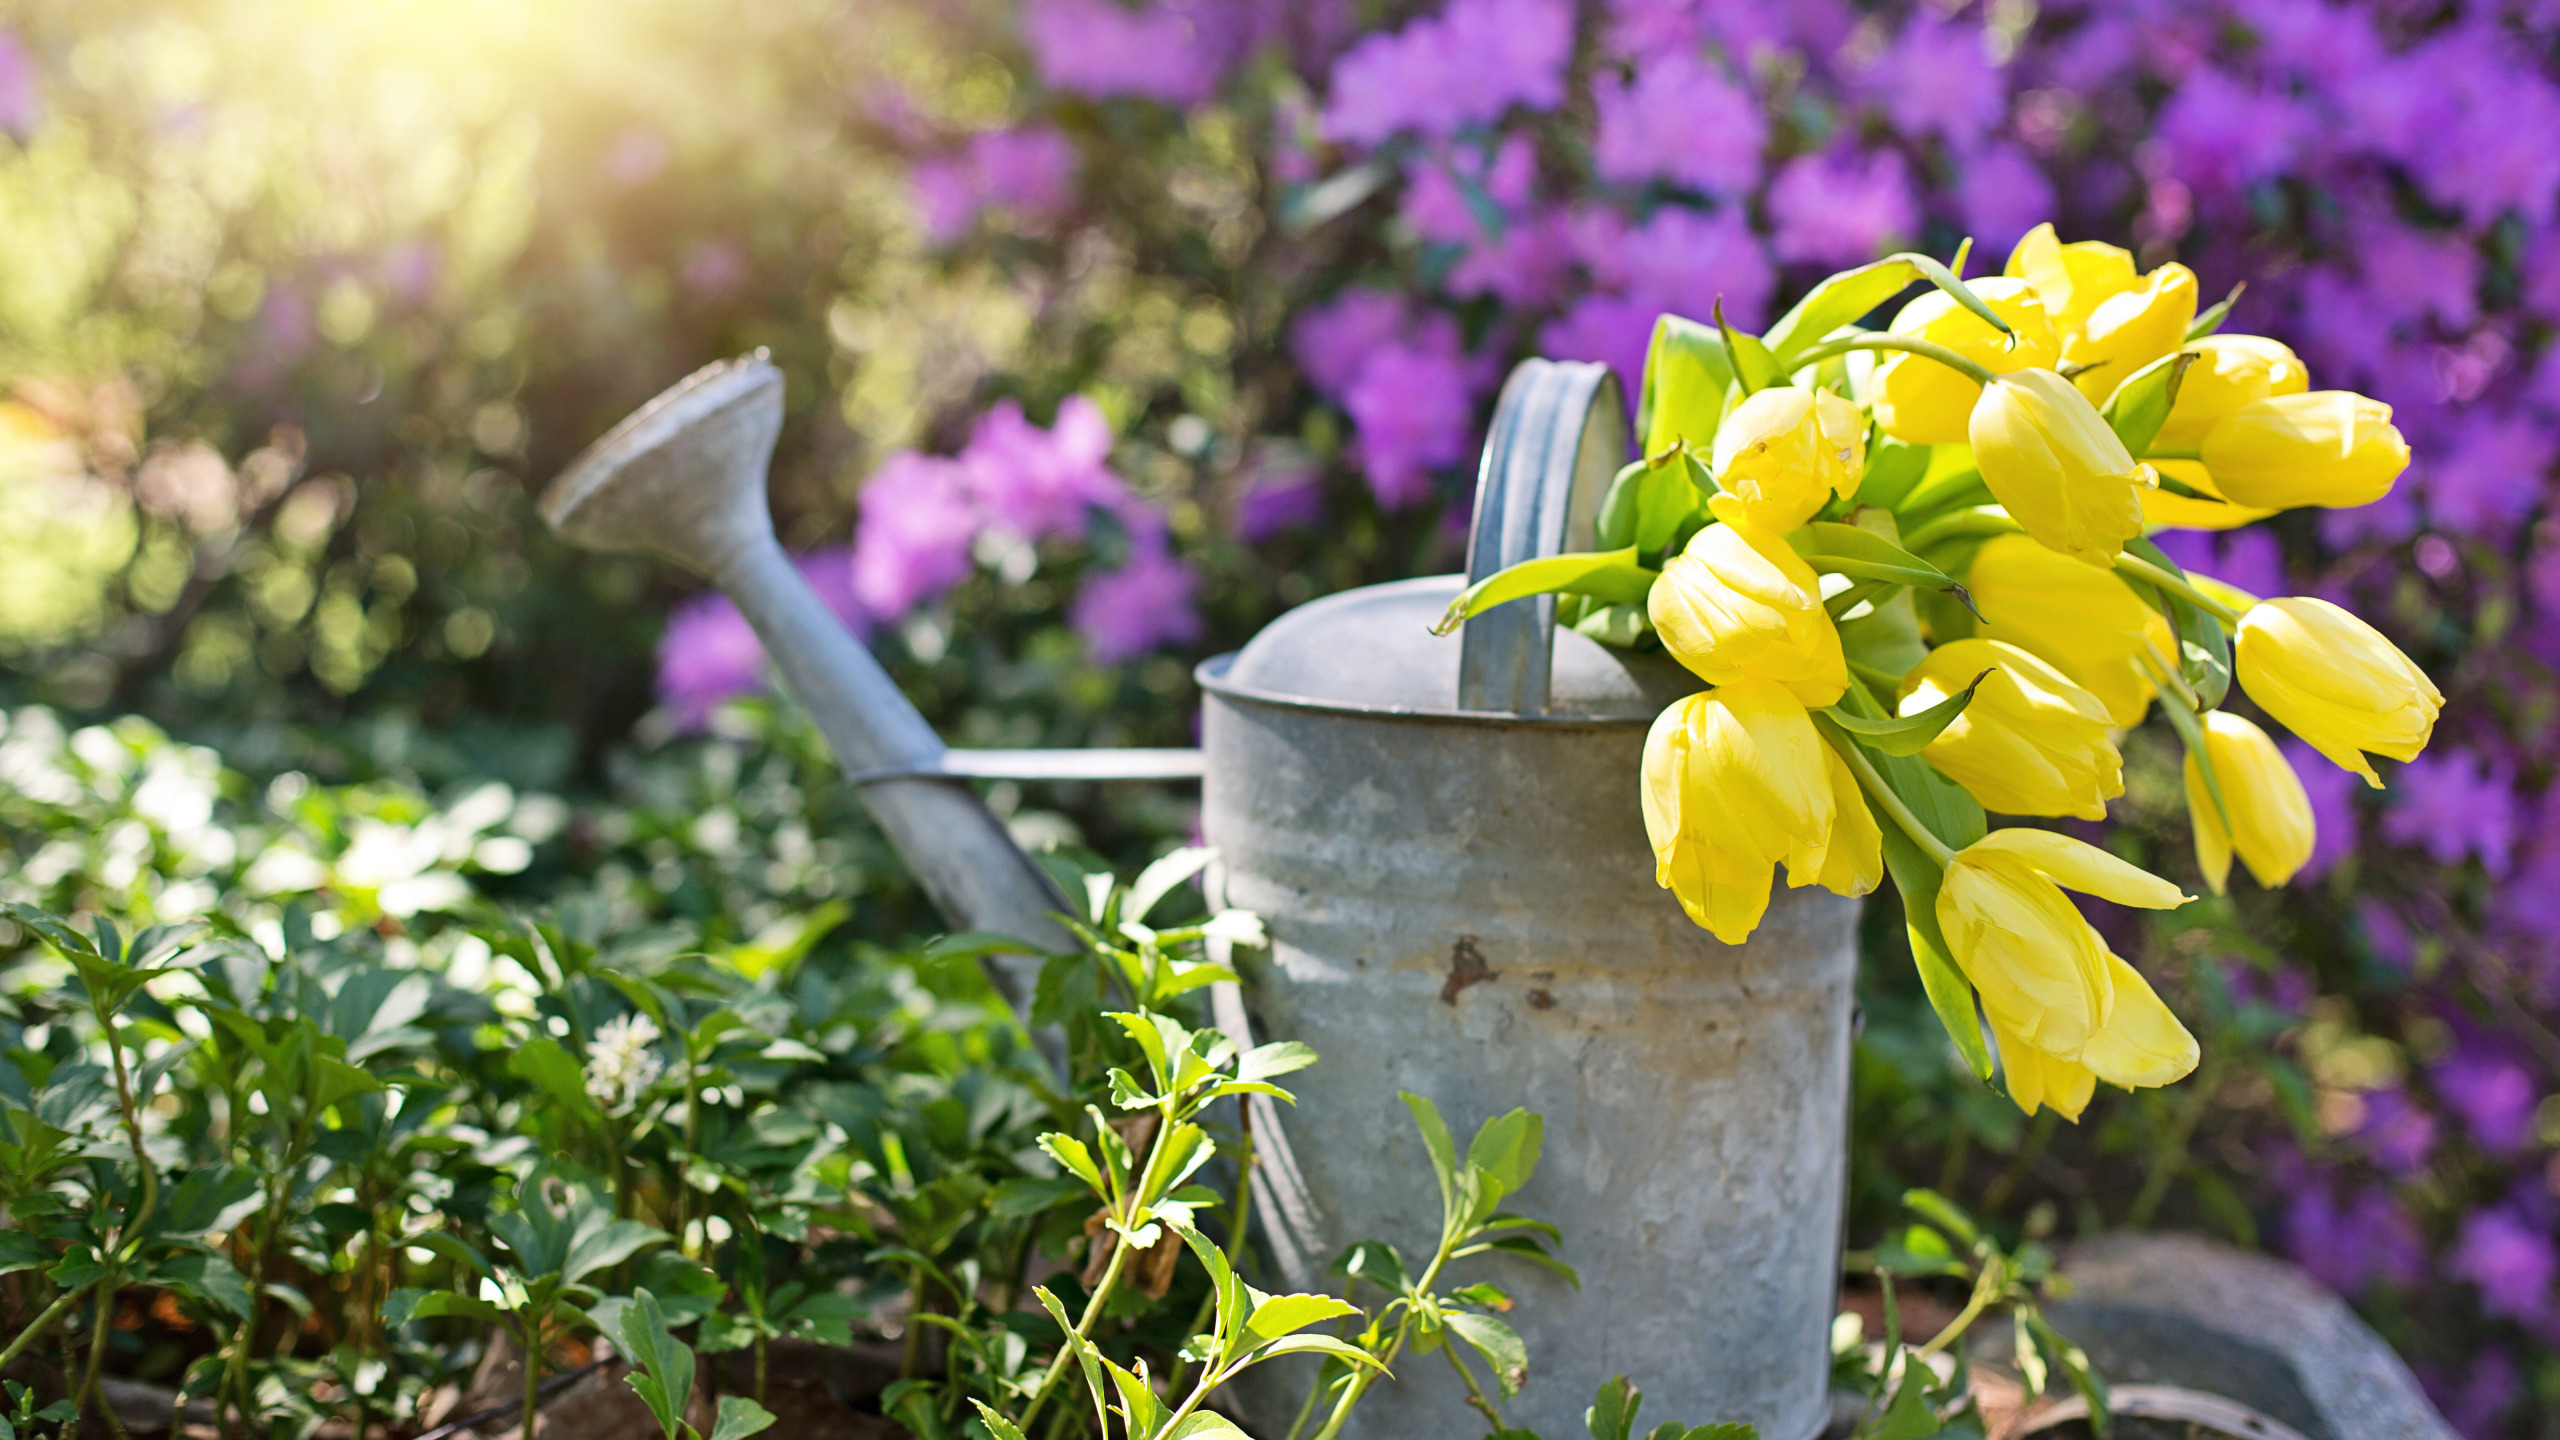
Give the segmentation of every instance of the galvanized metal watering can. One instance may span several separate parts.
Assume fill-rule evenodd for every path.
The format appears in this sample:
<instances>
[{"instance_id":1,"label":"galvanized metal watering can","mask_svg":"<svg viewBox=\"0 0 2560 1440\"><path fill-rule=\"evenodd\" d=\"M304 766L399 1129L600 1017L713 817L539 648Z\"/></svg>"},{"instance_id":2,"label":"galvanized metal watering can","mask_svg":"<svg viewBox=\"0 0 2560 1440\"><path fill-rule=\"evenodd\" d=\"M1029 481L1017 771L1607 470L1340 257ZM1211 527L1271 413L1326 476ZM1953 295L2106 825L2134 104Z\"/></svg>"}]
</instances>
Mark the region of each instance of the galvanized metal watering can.
<instances>
[{"instance_id":1,"label":"galvanized metal watering can","mask_svg":"<svg viewBox=\"0 0 2560 1440\"><path fill-rule=\"evenodd\" d=\"M1481 470L1467 577L1433 577L1335 594L1287 613L1239 652L1203 664L1204 752L950 752L800 579L771 532L763 477L781 415L779 373L755 356L700 371L616 428L553 484L542 504L555 530L583 546L655 552L699 570L733 595L928 892L952 923L1059 948L1058 899L961 777L1160 778L1201 774L1215 898L1263 914L1273 949L1214 999L1222 1026L1308 1041L1324 1060L1292 1081L1305 1122L1257 1109L1256 1206L1268 1252L1292 1289L1329 1288L1323 1269L1345 1244L1374 1237L1428 1255L1439 1196L1398 1090L1430 1096L1460 1131L1519 1105L1545 1115L1545 1161L1510 1208L1559 1223L1583 1285L1492 1259L1530 1353L1531 1385L1503 1414L1551 1438L1578 1434L1595 1386L1623 1372L1648 1393L1648 1420L1753 1421L1769 1440L1809 1440L1824 1427L1844 1169L1856 906L1819 890L1783 891L1747 945L1722 946L1657 889L1635 794L1642 739L1659 709L1697 683L1668 659L1627 655L1555 625L1553 597L1511 603L1468 622L1456 643L1427 633L1462 584L1536 555L1589 547L1601 492L1626 455L1623 401L1604 366L1524 362L1505 387ZM1371 1391L1346 1433L1372 1440L1427 1440L1480 1430L1449 1368L1409 1353L1394 1384ZM1246 1397L1270 1436L1283 1431L1313 1373L1280 1368Z\"/></svg>"}]
</instances>

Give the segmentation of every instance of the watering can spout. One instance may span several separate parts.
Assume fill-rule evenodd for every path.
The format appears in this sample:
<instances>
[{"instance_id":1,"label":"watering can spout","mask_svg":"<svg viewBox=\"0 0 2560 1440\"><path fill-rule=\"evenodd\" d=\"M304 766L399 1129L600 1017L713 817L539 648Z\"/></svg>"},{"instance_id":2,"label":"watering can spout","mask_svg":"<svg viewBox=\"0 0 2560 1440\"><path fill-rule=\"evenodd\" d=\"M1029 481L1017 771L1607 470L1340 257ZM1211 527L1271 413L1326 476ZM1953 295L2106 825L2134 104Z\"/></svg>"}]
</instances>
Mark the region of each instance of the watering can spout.
<instances>
[{"instance_id":1,"label":"watering can spout","mask_svg":"<svg viewBox=\"0 0 2560 1440\"><path fill-rule=\"evenodd\" d=\"M825 606L778 544L767 504L767 470L782 420L783 375L760 352L706 367L649 402L579 456L544 492L539 507L554 532L583 549L654 554L695 570L730 594L845 769L861 784L869 809L937 908L954 928L1002 933L1041 951L1067 950L1074 942L1053 917L1066 907L1047 879L965 780L951 778L939 738L871 655ZM1034 961L1017 955L991 963L990 974L1020 1009L1030 995Z\"/></svg>"}]
</instances>

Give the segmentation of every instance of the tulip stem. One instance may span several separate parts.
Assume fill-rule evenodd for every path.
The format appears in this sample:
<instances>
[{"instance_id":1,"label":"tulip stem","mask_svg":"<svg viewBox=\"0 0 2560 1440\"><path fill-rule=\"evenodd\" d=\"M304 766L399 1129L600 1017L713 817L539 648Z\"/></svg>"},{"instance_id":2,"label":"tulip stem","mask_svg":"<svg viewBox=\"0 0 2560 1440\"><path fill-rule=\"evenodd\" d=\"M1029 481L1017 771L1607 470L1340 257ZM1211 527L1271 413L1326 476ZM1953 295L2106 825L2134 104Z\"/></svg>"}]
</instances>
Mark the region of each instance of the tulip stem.
<instances>
[{"instance_id":1,"label":"tulip stem","mask_svg":"<svg viewBox=\"0 0 2560 1440\"><path fill-rule=\"evenodd\" d=\"M1795 357L1792 364L1798 369L1857 350L1890 350L1913 354L1936 361L1958 371L1979 384L1987 385L1996 378L1995 371L1947 347L1906 335L1873 333L1818 345Z\"/></svg>"},{"instance_id":2,"label":"tulip stem","mask_svg":"<svg viewBox=\"0 0 2560 1440\"><path fill-rule=\"evenodd\" d=\"M1904 538L1903 547L1916 553L1941 540L1960 536L2013 534L2024 533L2024 527L1995 504L1963 508L1933 519L1917 527Z\"/></svg>"},{"instance_id":3,"label":"tulip stem","mask_svg":"<svg viewBox=\"0 0 2560 1440\"><path fill-rule=\"evenodd\" d=\"M2167 447L2153 446L2140 459L2152 460L2201 461L2201 453L2197 447Z\"/></svg>"},{"instance_id":4,"label":"tulip stem","mask_svg":"<svg viewBox=\"0 0 2560 1440\"><path fill-rule=\"evenodd\" d=\"M2114 566L2120 573L2177 595L2230 627L2237 627L2242 619L2240 614L2207 594L2182 577L2131 554L2118 554Z\"/></svg>"},{"instance_id":5,"label":"tulip stem","mask_svg":"<svg viewBox=\"0 0 2560 1440\"><path fill-rule=\"evenodd\" d=\"M1877 806L1917 845L1943 867L1954 861L1956 852L1923 824L1878 772L1864 750L1824 716L1818 713L1812 715L1821 731Z\"/></svg>"}]
</instances>

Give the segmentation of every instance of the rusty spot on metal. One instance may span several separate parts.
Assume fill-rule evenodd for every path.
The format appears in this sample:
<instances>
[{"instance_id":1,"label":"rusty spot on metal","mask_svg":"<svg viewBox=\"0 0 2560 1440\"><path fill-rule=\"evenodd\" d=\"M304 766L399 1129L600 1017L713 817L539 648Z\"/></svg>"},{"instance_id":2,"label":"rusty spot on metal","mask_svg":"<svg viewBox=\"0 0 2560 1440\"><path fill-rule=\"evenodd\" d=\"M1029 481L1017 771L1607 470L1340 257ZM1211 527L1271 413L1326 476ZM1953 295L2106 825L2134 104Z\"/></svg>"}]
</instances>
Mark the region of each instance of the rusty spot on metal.
<instances>
[{"instance_id":1,"label":"rusty spot on metal","mask_svg":"<svg viewBox=\"0 0 2560 1440\"><path fill-rule=\"evenodd\" d=\"M1531 989L1526 997L1527 1002L1533 1009L1544 1010L1552 1009L1556 1003L1555 997L1545 988Z\"/></svg>"},{"instance_id":2,"label":"rusty spot on metal","mask_svg":"<svg viewBox=\"0 0 2560 1440\"><path fill-rule=\"evenodd\" d=\"M1497 973L1489 968L1482 955L1475 936L1460 936L1453 946L1448 974L1440 993L1442 1003L1454 1006L1461 991L1470 986L1497 978Z\"/></svg>"}]
</instances>

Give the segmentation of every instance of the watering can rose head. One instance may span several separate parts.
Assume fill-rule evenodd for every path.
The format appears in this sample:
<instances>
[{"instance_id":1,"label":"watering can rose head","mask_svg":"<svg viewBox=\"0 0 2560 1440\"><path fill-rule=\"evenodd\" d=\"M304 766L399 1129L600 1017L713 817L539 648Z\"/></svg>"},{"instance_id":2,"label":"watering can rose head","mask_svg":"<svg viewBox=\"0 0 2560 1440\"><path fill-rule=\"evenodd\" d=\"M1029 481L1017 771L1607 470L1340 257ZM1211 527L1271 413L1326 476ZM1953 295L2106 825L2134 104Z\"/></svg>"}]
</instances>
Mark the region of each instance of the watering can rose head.
<instances>
[{"instance_id":1,"label":"watering can rose head","mask_svg":"<svg viewBox=\"0 0 2560 1440\"><path fill-rule=\"evenodd\" d=\"M2181 742L2197 878L2219 894L2237 858L2261 886L2285 885L2310 867L2317 828L2307 789L2269 733L2222 706L2242 694L2321 755L2379 786L2369 754L2409 761L2428 744L2443 697L2415 662L2337 604L2298 596L2262 600L2180 566L2148 536L2172 525L2229 530L2295 505L2357 506L2386 496L2410 459L2387 405L2346 391L2320 391L2299 356L2275 339L2218 333L2241 292L2200 309L2196 275L2175 263L2140 272L2130 251L2094 241L2063 243L2048 224L2028 233L1997 278L1962 280L1964 261L1900 254L1820 282L1763 337L1667 316L1658 323L1643 385L1656 451L1620 472L1599 508L1600 552L1552 559L1500 593L1574 595L1558 614L1603 643L1660 647L1713 688L1663 710L1646 740L1639 795L1659 881L1695 922L1729 944L1747 941L1765 914L1779 865L1791 884L1863 895L1890 861L1930 999L1966 1061L2029 1113L2048 1107L2077 1120L2100 1081L2125 1087L2168 1085L2195 1067L2197 1044L2138 970L2082 919L2065 888L2146 909L2183 904L2185 890L2101 849L2033 828L1992 829L1991 815L2101 820L2126 791L2120 736L2158 711ZM1862 316L1925 281L1884 331L1858 328Z\"/></svg>"}]
</instances>

